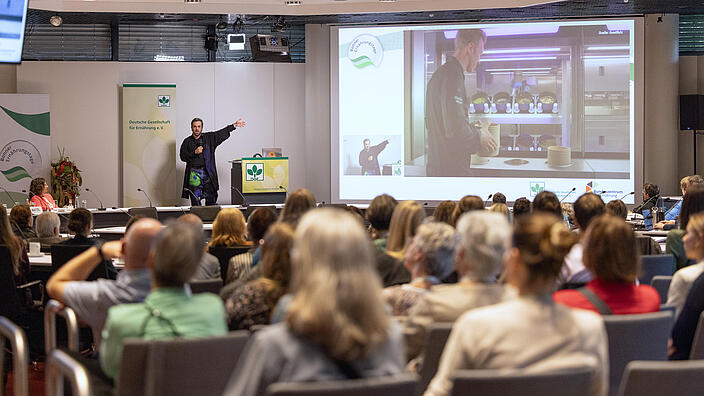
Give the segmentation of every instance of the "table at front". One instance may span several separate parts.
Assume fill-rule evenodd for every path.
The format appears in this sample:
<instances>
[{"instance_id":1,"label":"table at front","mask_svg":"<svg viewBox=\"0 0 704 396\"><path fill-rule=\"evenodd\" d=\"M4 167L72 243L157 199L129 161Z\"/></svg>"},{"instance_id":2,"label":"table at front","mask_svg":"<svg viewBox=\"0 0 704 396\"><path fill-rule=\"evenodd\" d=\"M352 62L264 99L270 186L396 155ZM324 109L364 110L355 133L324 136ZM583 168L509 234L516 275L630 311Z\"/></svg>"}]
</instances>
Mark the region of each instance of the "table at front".
<instances>
[{"instance_id":1,"label":"table at front","mask_svg":"<svg viewBox=\"0 0 704 396\"><path fill-rule=\"evenodd\" d=\"M95 235L107 241L118 240L124 236L126 228L125 226L116 226L114 227L94 228L92 232ZM203 224L203 230L205 233L207 238L209 239L212 232L213 226L212 224Z\"/></svg>"}]
</instances>

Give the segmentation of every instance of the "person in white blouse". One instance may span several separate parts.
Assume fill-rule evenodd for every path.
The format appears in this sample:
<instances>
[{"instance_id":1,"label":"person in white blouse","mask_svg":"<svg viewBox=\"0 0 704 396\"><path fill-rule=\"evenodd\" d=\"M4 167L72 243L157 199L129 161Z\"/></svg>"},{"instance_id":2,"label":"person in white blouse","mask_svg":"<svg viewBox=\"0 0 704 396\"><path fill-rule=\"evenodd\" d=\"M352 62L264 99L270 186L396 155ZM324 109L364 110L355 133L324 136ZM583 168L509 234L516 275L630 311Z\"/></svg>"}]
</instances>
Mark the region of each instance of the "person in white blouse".
<instances>
[{"instance_id":1,"label":"person in white blouse","mask_svg":"<svg viewBox=\"0 0 704 396\"><path fill-rule=\"evenodd\" d=\"M674 275L668 291L668 296L666 304L675 306L675 319L677 318L683 307L691 287L694 282L704 271L704 213L699 213L691 216L686 228L686 233L683 238L683 242L687 259L695 260L697 264L691 265L678 270Z\"/></svg>"},{"instance_id":2,"label":"person in white blouse","mask_svg":"<svg viewBox=\"0 0 704 396\"><path fill-rule=\"evenodd\" d=\"M462 315L455 324L445 347L437 373L425 393L426 396L443 396L452 393L452 372L461 369L521 369L530 372L558 371L567 368L589 366L594 368L590 395L606 395L608 390L608 342L602 318L595 313L566 307L553 302L551 295L565 256L577 239L556 217L549 214L537 214L520 217L515 224L512 240L512 246L505 256L506 274L510 283L518 289L519 297L499 304L470 311Z\"/></svg>"}]
</instances>

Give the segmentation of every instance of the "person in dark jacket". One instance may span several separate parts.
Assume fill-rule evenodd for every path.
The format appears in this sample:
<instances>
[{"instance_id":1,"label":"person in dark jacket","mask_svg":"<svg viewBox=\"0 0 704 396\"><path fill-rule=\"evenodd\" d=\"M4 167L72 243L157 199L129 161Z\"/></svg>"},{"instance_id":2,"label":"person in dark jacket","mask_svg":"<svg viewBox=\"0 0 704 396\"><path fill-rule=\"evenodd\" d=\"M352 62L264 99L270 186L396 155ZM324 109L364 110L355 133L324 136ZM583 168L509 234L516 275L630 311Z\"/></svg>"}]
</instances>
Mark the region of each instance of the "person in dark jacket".
<instances>
[{"instance_id":1,"label":"person in dark jacket","mask_svg":"<svg viewBox=\"0 0 704 396\"><path fill-rule=\"evenodd\" d=\"M374 146L370 146L370 139L365 138L363 142L364 148L359 155L359 163L362 169L362 175L381 175L378 159L378 155L385 149L389 142L388 139L379 144Z\"/></svg>"},{"instance_id":2,"label":"person in dark jacket","mask_svg":"<svg viewBox=\"0 0 704 396\"><path fill-rule=\"evenodd\" d=\"M180 147L180 159L186 163L183 186L182 198L190 198L192 206L200 206L202 198L206 200L206 205L213 205L217 203L219 185L215 157L215 149L231 135L229 134L238 127L242 127L247 124L240 118L234 123L214 132L202 133L203 123L200 118L194 118L191 122L192 135L185 138Z\"/></svg>"}]
</instances>

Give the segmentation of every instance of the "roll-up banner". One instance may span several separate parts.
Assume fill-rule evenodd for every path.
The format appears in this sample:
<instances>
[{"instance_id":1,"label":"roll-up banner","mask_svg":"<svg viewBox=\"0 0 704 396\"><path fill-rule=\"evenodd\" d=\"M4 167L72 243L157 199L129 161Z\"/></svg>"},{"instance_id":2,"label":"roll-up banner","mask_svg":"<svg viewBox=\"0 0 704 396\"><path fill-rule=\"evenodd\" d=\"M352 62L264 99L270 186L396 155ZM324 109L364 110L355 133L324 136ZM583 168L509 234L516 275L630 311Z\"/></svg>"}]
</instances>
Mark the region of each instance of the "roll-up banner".
<instances>
[{"instance_id":1,"label":"roll-up banner","mask_svg":"<svg viewBox=\"0 0 704 396\"><path fill-rule=\"evenodd\" d=\"M151 200L152 206L166 206L180 203L179 183L180 179L176 172L176 146L173 129L176 118L176 84L123 83L123 91L122 162L123 166L122 179L122 206L129 207L149 206Z\"/></svg>"},{"instance_id":2,"label":"roll-up banner","mask_svg":"<svg viewBox=\"0 0 704 396\"><path fill-rule=\"evenodd\" d=\"M49 185L51 144L50 135L50 106L49 95L43 94L0 94L0 160L0 202L10 208L16 203L26 203L27 193L21 190L28 191L31 179L38 177L44 177Z\"/></svg>"}]
</instances>

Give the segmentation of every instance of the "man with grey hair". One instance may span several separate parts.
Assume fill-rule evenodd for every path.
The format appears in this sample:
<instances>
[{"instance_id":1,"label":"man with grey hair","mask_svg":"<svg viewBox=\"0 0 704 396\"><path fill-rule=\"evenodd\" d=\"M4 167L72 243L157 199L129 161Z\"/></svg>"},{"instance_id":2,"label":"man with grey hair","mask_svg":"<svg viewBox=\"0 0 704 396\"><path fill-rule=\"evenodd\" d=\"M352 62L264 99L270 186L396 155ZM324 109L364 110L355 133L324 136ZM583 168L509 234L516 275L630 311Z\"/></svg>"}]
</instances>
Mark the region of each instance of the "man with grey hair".
<instances>
[{"instance_id":1,"label":"man with grey hair","mask_svg":"<svg viewBox=\"0 0 704 396\"><path fill-rule=\"evenodd\" d=\"M221 279L221 274L220 265L217 257L207 252L204 252L197 269L190 281L208 280ZM190 213L182 215L178 219L178 221L182 221L190 223L194 225L202 230L203 224L201 219L194 214Z\"/></svg>"},{"instance_id":2,"label":"man with grey hair","mask_svg":"<svg viewBox=\"0 0 704 396\"><path fill-rule=\"evenodd\" d=\"M454 250L455 265L460 281L455 284L446 284L434 286L429 292L424 294L411 311L405 326L407 353L409 360L418 357L422 351L427 333L434 322L454 322L460 315L468 310L498 303L513 296L514 292L497 283L497 279L503 268L503 256L509 245L511 233L510 225L505 215L486 211L472 211L461 216L457 224L458 241Z\"/></svg>"},{"instance_id":3,"label":"man with grey hair","mask_svg":"<svg viewBox=\"0 0 704 396\"><path fill-rule=\"evenodd\" d=\"M47 211L36 217L35 224L35 229L37 234L37 238L30 238L29 242L40 242L42 251L48 251L51 245L59 243L67 239L59 237L60 229L60 217L55 213Z\"/></svg>"},{"instance_id":4,"label":"man with grey hair","mask_svg":"<svg viewBox=\"0 0 704 396\"><path fill-rule=\"evenodd\" d=\"M100 361L101 367L107 376L114 379L118 377L124 340L128 338L137 338L160 339L206 337L224 335L227 331L224 307L222 300L214 294L206 293L192 295L185 286L194 275L204 251L202 229L188 222L177 221L161 231L154 240L147 261L152 277L152 289L143 303L118 305L110 309L103 333L103 342L100 349Z\"/></svg>"}]
</instances>

